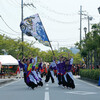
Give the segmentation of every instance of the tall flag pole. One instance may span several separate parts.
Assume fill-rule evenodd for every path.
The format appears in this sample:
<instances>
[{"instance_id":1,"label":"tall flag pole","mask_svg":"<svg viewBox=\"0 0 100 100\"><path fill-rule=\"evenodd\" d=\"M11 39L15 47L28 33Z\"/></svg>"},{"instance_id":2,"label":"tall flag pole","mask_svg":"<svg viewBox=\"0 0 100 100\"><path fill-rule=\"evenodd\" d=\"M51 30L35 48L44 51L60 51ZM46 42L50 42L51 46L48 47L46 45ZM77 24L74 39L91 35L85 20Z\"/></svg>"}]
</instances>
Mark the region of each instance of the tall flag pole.
<instances>
[{"instance_id":1,"label":"tall flag pole","mask_svg":"<svg viewBox=\"0 0 100 100\"><path fill-rule=\"evenodd\" d=\"M51 49L54 56L54 52L51 44L47 35L44 27L40 18L38 14L36 14L34 15L26 18L21 22L20 27L22 32L27 35L30 36L34 37L34 38L44 45L47 46L51 47Z\"/></svg>"},{"instance_id":2,"label":"tall flag pole","mask_svg":"<svg viewBox=\"0 0 100 100\"><path fill-rule=\"evenodd\" d=\"M48 39L49 44L52 52L53 54L54 55L55 55L51 44L47 34L43 24L42 24L45 32ZM40 17L39 17L41 22L42 22Z\"/></svg>"}]
</instances>

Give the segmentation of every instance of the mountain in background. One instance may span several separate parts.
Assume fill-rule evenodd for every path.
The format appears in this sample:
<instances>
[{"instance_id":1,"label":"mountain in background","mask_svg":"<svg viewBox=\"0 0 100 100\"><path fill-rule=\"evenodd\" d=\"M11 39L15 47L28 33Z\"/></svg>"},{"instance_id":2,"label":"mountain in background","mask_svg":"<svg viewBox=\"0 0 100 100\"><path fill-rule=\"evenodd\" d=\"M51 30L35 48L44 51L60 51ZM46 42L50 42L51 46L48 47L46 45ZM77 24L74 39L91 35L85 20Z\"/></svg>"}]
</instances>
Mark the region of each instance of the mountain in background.
<instances>
[{"instance_id":1,"label":"mountain in background","mask_svg":"<svg viewBox=\"0 0 100 100\"><path fill-rule=\"evenodd\" d=\"M79 51L80 50L75 47L71 47L70 50L73 52L71 53L77 54Z\"/></svg>"}]
</instances>

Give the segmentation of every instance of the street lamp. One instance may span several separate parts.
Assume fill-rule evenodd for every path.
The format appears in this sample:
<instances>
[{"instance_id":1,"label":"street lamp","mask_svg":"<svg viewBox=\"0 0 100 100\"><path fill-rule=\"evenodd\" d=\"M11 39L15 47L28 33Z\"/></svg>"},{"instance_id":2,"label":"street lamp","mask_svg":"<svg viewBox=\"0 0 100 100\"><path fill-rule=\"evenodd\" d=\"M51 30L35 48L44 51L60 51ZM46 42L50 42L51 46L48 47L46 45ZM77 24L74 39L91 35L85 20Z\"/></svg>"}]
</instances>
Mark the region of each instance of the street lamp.
<instances>
[{"instance_id":1,"label":"street lamp","mask_svg":"<svg viewBox=\"0 0 100 100\"><path fill-rule=\"evenodd\" d=\"M100 6L98 9L99 15L100 13Z\"/></svg>"},{"instance_id":2,"label":"street lamp","mask_svg":"<svg viewBox=\"0 0 100 100\"><path fill-rule=\"evenodd\" d=\"M87 29L88 28L84 27L85 37L86 39L86 35Z\"/></svg>"},{"instance_id":3,"label":"street lamp","mask_svg":"<svg viewBox=\"0 0 100 100\"><path fill-rule=\"evenodd\" d=\"M86 35L87 29L88 28L84 27L85 37L86 40ZM86 67L87 65L87 55L86 57Z\"/></svg>"}]
</instances>

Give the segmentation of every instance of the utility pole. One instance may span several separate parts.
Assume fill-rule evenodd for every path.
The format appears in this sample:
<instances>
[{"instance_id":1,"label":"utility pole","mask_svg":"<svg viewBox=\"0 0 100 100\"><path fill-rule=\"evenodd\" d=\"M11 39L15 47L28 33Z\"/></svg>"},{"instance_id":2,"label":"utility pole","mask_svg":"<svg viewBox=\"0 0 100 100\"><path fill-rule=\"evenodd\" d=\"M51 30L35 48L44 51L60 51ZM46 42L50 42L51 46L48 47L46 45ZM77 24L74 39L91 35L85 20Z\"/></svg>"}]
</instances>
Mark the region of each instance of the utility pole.
<instances>
[{"instance_id":1,"label":"utility pole","mask_svg":"<svg viewBox=\"0 0 100 100\"><path fill-rule=\"evenodd\" d=\"M23 0L21 0L21 21L23 21ZM22 59L24 55L23 51L24 51L23 43L22 46ZM23 32L22 33L22 44L24 40Z\"/></svg>"},{"instance_id":2,"label":"utility pole","mask_svg":"<svg viewBox=\"0 0 100 100\"><path fill-rule=\"evenodd\" d=\"M31 6L35 8L36 8L33 4L33 3L28 4L30 3L25 4L25 2L23 5L23 0L21 0L21 21L23 21L23 6ZM24 48L23 43L22 45L22 59L24 55ZM24 42L24 35L22 31L22 43Z\"/></svg>"},{"instance_id":3,"label":"utility pole","mask_svg":"<svg viewBox=\"0 0 100 100\"><path fill-rule=\"evenodd\" d=\"M90 52L88 50L88 58L87 56L88 60L88 65L87 63L88 66L88 70L90 67L89 68L90 64ZM88 34L90 31L90 19L89 18L91 17L87 16L88 22Z\"/></svg>"},{"instance_id":4,"label":"utility pole","mask_svg":"<svg viewBox=\"0 0 100 100\"><path fill-rule=\"evenodd\" d=\"M82 32L82 6L80 6L80 44L81 46L81 42Z\"/></svg>"},{"instance_id":5,"label":"utility pole","mask_svg":"<svg viewBox=\"0 0 100 100\"><path fill-rule=\"evenodd\" d=\"M93 19L93 17L91 17L88 14L83 14L83 12L86 12L86 11L82 11L82 6L80 6L80 46L81 46L81 40L82 40L82 15L84 15L88 17L86 19L88 19L88 34L90 32L90 20L92 20ZM87 57L88 58L88 64L87 64L89 69L89 58L91 58L89 57L89 52L88 52L88 57ZM91 59L91 62L92 62L92 59ZM91 63L91 66L92 66L92 63ZM85 36L87 35L85 34ZM81 48L80 48L81 49ZM91 55L92 55L92 54ZM92 58L92 57L91 57Z\"/></svg>"},{"instance_id":6,"label":"utility pole","mask_svg":"<svg viewBox=\"0 0 100 100\"><path fill-rule=\"evenodd\" d=\"M89 20L90 17L88 15L88 34L90 31L90 18Z\"/></svg>"},{"instance_id":7,"label":"utility pole","mask_svg":"<svg viewBox=\"0 0 100 100\"><path fill-rule=\"evenodd\" d=\"M88 32L90 32L90 22L93 18L94 17L88 16L87 15L88 23Z\"/></svg>"},{"instance_id":8,"label":"utility pole","mask_svg":"<svg viewBox=\"0 0 100 100\"><path fill-rule=\"evenodd\" d=\"M89 68L89 66L91 65L91 68L92 68L92 51L91 52L88 52L88 68ZM90 22L94 18L89 16L88 14L87 19L88 19L88 34L90 32ZM90 54L91 53L91 54ZM91 55L91 56L90 56ZM90 61L91 60L91 61ZM90 63L91 62L91 63Z\"/></svg>"}]
</instances>

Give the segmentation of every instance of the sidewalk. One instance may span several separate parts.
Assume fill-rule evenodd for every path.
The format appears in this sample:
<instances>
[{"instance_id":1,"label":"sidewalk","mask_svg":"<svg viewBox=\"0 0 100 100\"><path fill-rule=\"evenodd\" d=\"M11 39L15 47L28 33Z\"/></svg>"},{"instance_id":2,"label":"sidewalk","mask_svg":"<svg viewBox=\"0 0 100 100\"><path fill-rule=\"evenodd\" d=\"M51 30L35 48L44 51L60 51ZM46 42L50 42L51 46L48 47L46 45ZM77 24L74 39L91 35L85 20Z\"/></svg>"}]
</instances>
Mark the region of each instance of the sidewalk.
<instances>
[{"instance_id":1,"label":"sidewalk","mask_svg":"<svg viewBox=\"0 0 100 100\"><path fill-rule=\"evenodd\" d=\"M5 84L9 83L13 81L16 81L16 78L6 78L4 79L0 79L0 86L4 85Z\"/></svg>"},{"instance_id":2,"label":"sidewalk","mask_svg":"<svg viewBox=\"0 0 100 100\"><path fill-rule=\"evenodd\" d=\"M79 80L80 76L81 75L73 75L73 77L77 79L78 78Z\"/></svg>"},{"instance_id":3,"label":"sidewalk","mask_svg":"<svg viewBox=\"0 0 100 100\"><path fill-rule=\"evenodd\" d=\"M98 81L96 80L91 79L87 78L81 77L78 75L72 77L74 77L74 78L85 81L86 82L90 83L94 85L98 86L98 83L99 79Z\"/></svg>"}]
</instances>

